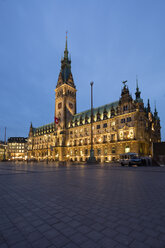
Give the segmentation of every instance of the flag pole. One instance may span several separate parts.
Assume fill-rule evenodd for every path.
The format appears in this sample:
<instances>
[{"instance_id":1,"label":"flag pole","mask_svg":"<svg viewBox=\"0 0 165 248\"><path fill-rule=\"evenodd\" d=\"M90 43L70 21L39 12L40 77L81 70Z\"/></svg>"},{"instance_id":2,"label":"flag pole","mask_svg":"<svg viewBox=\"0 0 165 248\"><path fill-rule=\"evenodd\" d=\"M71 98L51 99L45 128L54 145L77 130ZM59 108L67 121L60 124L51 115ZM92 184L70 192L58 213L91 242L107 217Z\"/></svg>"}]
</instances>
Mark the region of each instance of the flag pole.
<instances>
[{"instance_id":1,"label":"flag pole","mask_svg":"<svg viewBox=\"0 0 165 248\"><path fill-rule=\"evenodd\" d=\"M95 163L96 163L96 158L94 156L93 141L93 86L94 82L92 82L90 83L91 87L91 142L90 157L89 157L87 162L88 164Z\"/></svg>"}]
</instances>

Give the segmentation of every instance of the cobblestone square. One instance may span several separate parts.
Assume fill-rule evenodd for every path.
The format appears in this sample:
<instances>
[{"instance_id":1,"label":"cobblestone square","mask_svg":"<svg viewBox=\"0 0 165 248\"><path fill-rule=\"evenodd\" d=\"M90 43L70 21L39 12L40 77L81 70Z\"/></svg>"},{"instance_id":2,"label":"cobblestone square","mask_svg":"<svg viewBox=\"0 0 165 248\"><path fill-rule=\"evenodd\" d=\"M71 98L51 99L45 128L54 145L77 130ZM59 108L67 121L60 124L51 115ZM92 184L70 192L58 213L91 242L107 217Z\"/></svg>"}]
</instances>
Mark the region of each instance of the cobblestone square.
<instances>
[{"instance_id":1,"label":"cobblestone square","mask_svg":"<svg viewBox=\"0 0 165 248\"><path fill-rule=\"evenodd\" d=\"M60 166L52 164L24 164L0 163L0 247L17 248L31 247L32 248L103 248L144 248L165 248L165 167L147 167L125 168L113 165L80 165Z\"/></svg>"}]
</instances>

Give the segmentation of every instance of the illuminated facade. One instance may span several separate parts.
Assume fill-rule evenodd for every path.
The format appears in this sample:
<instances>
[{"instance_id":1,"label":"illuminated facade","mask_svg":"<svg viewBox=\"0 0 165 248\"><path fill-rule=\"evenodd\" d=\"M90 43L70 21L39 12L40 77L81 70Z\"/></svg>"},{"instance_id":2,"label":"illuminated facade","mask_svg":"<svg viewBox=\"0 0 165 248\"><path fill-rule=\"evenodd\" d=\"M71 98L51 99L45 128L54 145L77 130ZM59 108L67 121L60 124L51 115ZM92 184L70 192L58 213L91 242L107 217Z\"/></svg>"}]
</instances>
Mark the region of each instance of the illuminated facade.
<instances>
[{"instance_id":1,"label":"illuminated facade","mask_svg":"<svg viewBox=\"0 0 165 248\"><path fill-rule=\"evenodd\" d=\"M118 159L120 154L127 152L135 152L141 155L152 155L151 146L152 148L152 142L160 142L161 138L160 133L160 120L156 108L154 114L151 112L149 100L148 101L147 107L145 107L137 84L135 95L135 99L133 99L129 92L128 86L124 83L121 95L118 101L93 109L93 130L94 154L97 160L101 162L112 161ZM61 71L60 71L55 92L55 116L59 120L58 124L52 123L38 128L34 128L31 123L28 141L28 158L33 158L39 160L43 160L47 159L55 161L86 161L90 154L91 109L80 113L76 113L76 88L71 71L71 61L68 56L67 39L64 54L64 56L61 61Z\"/></svg>"},{"instance_id":2,"label":"illuminated facade","mask_svg":"<svg viewBox=\"0 0 165 248\"><path fill-rule=\"evenodd\" d=\"M6 159L7 157L6 150L6 146L7 146L5 142L1 141L0 142L0 161L2 161Z\"/></svg>"},{"instance_id":3,"label":"illuminated facade","mask_svg":"<svg viewBox=\"0 0 165 248\"><path fill-rule=\"evenodd\" d=\"M7 142L7 156L9 160L26 160L27 158L27 138L21 137L10 137Z\"/></svg>"}]
</instances>

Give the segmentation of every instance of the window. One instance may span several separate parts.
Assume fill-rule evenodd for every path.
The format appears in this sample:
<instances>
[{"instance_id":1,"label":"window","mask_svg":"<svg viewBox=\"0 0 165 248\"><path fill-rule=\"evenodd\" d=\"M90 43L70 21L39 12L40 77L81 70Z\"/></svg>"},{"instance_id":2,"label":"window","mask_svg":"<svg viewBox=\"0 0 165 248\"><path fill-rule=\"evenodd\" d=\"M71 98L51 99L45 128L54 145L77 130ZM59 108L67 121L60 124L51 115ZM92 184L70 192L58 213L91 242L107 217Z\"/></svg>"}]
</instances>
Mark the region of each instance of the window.
<instances>
[{"instance_id":1,"label":"window","mask_svg":"<svg viewBox=\"0 0 165 248\"><path fill-rule=\"evenodd\" d=\"M111 141L114 141L115 139L115 134L111 134Z\"/></svg>"},{"instance_id":2,"label":"window","mask_svg":"<svg viewBox=\"0 0 165 248\"><path fill-rule=\"evenodd\" d=\"M107 123L104 123L103 126L103 128L106 128L107 127Z\"/></svg>"},{"instance_id":3,"label":"window","mask_svg":"<svg viewBox=\"0 0 165 248\"><path fill-rule=\"evenodd\" d=\"M69 103L69 106L72 110L73 108L73 104L71 103Z\"/></svg>"},{"instance_id":4,"label":"window","mask_svg":"<svg viewBox=\"0 0 165 248\"><path fill-rule=\"evenodd\" d=\"M77 126L78 122L77 124L77 119L75 119L75 126Z\"/></svg>"},{"instance_id":5,"label":"window","mask_svg":"<svg viewBox=\"0 0 165 248\"><path fill-rule=\"evenodd\" d=\"M106 142L107 140L107 135L104 135L103 138L103 142Z\"/></svg>"},{"instance_id":6,"label":"window","mask_svg":"<svg viewBox=\"0 0 165 248\"><path fill-rule=\"evenodd\" d=\"M62 107L62 105L61 101L58 105L58 109L61 109Z\"/></svg>"},{"instance_id":7,"label":"window","mask_svg":"<svg viewBox=\"0 0 165 248\"><path fill-rule=\"evenodd\" d=\"M100 125L97 125L97 129L100 129Z\"/></svg>"},{"instance_id":8,"label":"window","mask_svg":"<svg viewBox=\"0 0 165 248\"><path fill-rule=\"evenodd\" d=\"M128 108L128 106L126 105L124 106L123 107L123 111L126 111Z\"/></svg>"},{"instance_id":9,"label":"window","mask_svg":"<svg viewBox=\"0 0 165 248\"><path fill-rule=\"evenodd\" d=\"M104 149L104 154L107 155L107 148Z\"/></svg>"},{"instance_id":10,"label":"window","mask_svg":"<svg viewBox=\"0 0 165 248\"><path fill-rule=\"evenodd\" d=\"M97 149L97 154L98 156L101 155L101 149Z\"/></svg>"},{"instance_id":11,"label":"window","mask_svg":"<svg viewBox=\"0 0 165 248\"><path fill-rule=\"evenodd\" d=\"M85 149L85 155L88 155L88 149Z\"/></svg>"},{"instance_id":12,"label":"window","mask_svg":"<svg viewBox=\"0 0 165 248\"><path fill-rule=\"evenodd\" d=\"M130 148L131 147L127 146L125 148L125 153L126 153L130 152Z\"/></svg>"},{"instance_id":13,"label":"window","mask_svg":"<svg viewBox=\"0 0 165 248\"><path fill-rule=\"evenodd\" d=\"M128 122L132 121L131 117L127 117L127 122Z\"/></svg>"},{"instance_id":14,"label":"window","mask_svg":"<svg viewBox=\"0 0 165 248\"><path fill-rule=\"evenodd\" d=\"M125 119L121 119L121 123L125 123Z\"/></svg>"},{"instance_id":15,"label":"window","mask_svg":"<svg viewBox=\"0 0 165 248\"><path fill-rule=\"evenodd\" d=\"M113 154L117 151L115 151L115 147L112 147L112 152Z\"/></svg>"}]
</instances>

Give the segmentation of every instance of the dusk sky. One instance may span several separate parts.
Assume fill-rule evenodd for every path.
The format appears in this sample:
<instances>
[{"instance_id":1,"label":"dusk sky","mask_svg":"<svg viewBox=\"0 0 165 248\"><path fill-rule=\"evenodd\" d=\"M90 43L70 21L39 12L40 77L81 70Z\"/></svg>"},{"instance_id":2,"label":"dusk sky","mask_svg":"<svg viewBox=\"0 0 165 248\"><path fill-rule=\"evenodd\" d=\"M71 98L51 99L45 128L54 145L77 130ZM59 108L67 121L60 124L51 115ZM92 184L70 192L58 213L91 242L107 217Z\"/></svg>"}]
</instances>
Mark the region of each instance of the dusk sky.
<instances>
[{"instance_id":1,"label":"dusk sky","mask_svg":"<svg viewBox=\"0 0 165 248\"><path fill-rule=\"evenodd\" d=\"M0 139L4 139L4 128L7 127L7 137L14 136L23 136L27 138L31 121L35 128L54 121L55 95L55 89L60 69L60 63L65 47L65 32L68 31L68 50L71 55L73 76L77 91L77 113L90 108L90 82L94 80L94 107L119 100L123 80L128 80L128 86L133 98L136 88L136 75L138 75L139 86L145 106L149 97L153 112L155 101L161 122L161 130L162 140L165 140L165 46L165 0L82 0L58 0L0 0L0 83L1 87L0 102Z\"/></svg>"}]
</instances>

